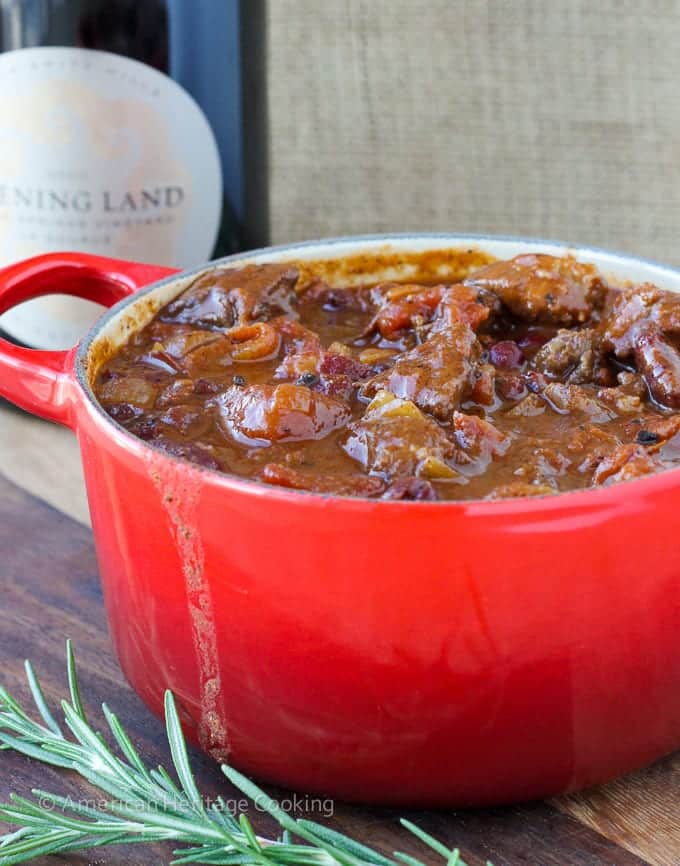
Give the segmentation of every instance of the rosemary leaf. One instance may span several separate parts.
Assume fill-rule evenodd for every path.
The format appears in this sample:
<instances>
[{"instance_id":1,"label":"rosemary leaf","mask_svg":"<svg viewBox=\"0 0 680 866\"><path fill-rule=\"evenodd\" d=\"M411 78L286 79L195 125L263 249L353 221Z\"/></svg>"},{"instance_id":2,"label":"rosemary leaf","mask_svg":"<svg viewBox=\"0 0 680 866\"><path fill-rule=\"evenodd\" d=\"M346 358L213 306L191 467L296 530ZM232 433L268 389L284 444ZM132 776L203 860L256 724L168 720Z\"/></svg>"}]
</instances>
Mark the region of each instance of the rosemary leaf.
<instances>
[{"instance_id":1,"label":"rosemary leaf","mask_svg":"<svg viewBox=\"0 0 680 866\"><path fill-rule=\"evenodd\" d=\"M148 768L115 714L105 704L102 709L114 747L90 724L81 696L73 648L69 640L67 647L68 700L61 702L66 733L50 710L39 680L30 662L26 662L26 679L42 722L35 721L9 692L0 685L0 756L10 749L45 764L73 771L101 792L101 807L38 789L32 790L32 798L12 795L10 803L0 804L0 818L16 827L0 837L0 866L14 866L48 854L61 854L109 845L171 841L185 846L174 851L176 864L202 863L220 866L425 866L414 857L398 852L391 858L316 822L296 819L281 809L277 802L235 769L225 765L221 768L232 784L277 822L283 834L276 841L260 837L246 814L235 815L221 797L206 806L192 771L175 701L170 691L164 696L167 737L177 782L164 767ZM445 866L465 866L457 849L451 850L413 823L402 820L403 827L443 858Z\"/></svg>"}]
</instances>

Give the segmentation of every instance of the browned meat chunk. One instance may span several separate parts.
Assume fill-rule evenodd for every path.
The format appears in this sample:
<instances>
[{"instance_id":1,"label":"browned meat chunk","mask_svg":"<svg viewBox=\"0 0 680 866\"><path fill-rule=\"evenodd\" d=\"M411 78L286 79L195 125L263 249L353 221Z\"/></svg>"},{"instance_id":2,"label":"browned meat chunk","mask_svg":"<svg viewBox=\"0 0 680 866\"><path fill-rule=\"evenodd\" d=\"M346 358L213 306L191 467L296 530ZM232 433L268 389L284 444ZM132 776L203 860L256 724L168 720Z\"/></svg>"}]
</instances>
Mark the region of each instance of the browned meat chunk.
<instances>
[{"instance_id":1,"label":"browned meat chunk","mask_svg":"<svg viewBox=\"0 0 680 866\"><path fill-rule=\"evenodd\" d=\"M566 450L571 454L578 455L593 451L597 453L601 458L620 444L620 440L615 435L604 428L595 424L585 423L578 427L566 443Z\"/></svg>"},{"instance_id":2,"label":"browned meat chunk","mask_svg":"<svg viewBox=\"0 0 680 866\"><path fill-rule=\"evenodd\" d=\"M648 389L642 377L636 372L625 370L618 373L616 377L617 387L607 387L599 389L597 393L597 398L621 415L625 415L638 413L642 410L643 400L647 397Z\"/></svg>"},{"instance_id":3,"label":"browned meat chunk","mask_svg":"<svg viewBox=\"0 0 680 866\"><path fill-rule=\"evenodd\" d=\"M555 378L561 378L573 384L592 382L601 361L601 352L598 333L593 328L578 330L560 330L556 336L542 347L535 357L534 364L537 370Z\"/></svg>"},{"instance_id":4,"label":"browned meat chunk","mask_svg":"<svg viewBox=\"0 0 680 866\"><path fill-rule=\"evenodd\" d=\"M597 391L597 399L615 411L618 415L623 415L639 413L642 408L642 393L635 393L634 389L629 389L622 386L603 388Z\"/></svg>"},{"instance_id":5,"label":"browned meat chunk","mask_svg":"<svg viewBox=\"0 0 680 866\"><path fill-rule=\"evenodd\" d=\"M233 344L222 334L206 331L196 331L197 335L203 334L207 339L192 341L192 347L179 359L182 371L192 376L200 376L203 371L207 369L221 369L231 366L234 361L231 351Z\"/></svg>"},{"instance_id":6,"label":"browned meat chunk","mask_svg":"<svg viewBox=\"0 0 680 866\"><path fill-rule=\"evenodd\" d=\"M99 398L107 407L113 404L119 405L125 404L142 409L150 407L154 404L156 397L156 390L153 383L142 377L130 376L120 377L116 376L110 378L101 385L99 391Z\"/></svg>"},{"instance_id":7,"label":"browned meat chunk","mask_svg":"<svg viewBox=\"0 0 680 866\"><path fill-rule=\"evenodd\" d=\"M384 339L395 340L406 330L422 326L431 319L440 300L443 286L433 287L415 284L403 284L389 283L375 287L373 295L379 302L379 308L376 314L362 335L365 337L377 332Z\"/></svg>"},{"instance_id":8,"label":"browned meat chunk","mask_svg":"<svg viewBox=\"0 0 680 866\"><path fill-rule=\"evenodd\" d=\"M532 417L544 414L546 410L546 403L538 394L530 393L523 398L512 408L506 413L508 417Z\"/></svg>"},{"instance_id":9,"label":"browned meat chunk","mask_svg":"<svg viewBox=\"0 0 680 866\"><path fill-rule=\"evenodd\" d=\"M491 311L500 307L498 300L492 293L460 284L449 286L426 286L414 284L386 284L375 288L372 296L380 301L379 309L363 336L377 332L387 340L395 340L407 329L419 329L433 319L433 332L449 329L451 325L465 323L475 330L489 317Z\"/></svg>"},{"instance_id":10,"label":"browned meat chunk","mask_svg":"<svg viewBox=\"0 0 680 866\"><path fill-rule=\"evenodd\" d=\"M473 384L472 378L474 365L480 356L481 348L474 334L467 324L453 324L450 329L433 335L425 342L399 357L393 367L368 380L361 388L361 395L371 397L379 391L386 390L400 398L411 400L421 409L442 420L447 420L469 393Z\"/></svg>"},{"instance_id":11,"label":"browned meat chunk","mask_svg":"<svg viewBox=\"0 0 680 866\"><path fill-rule=\"evenodd\" d=\"M621 444L620 439L615 435L604 428L595 424L583 423L566 442L566 451L570 456L572 462L579 472L587 475L595 470L599 464Z\"/></svg>"},{"instance_id":12,"label":"browned meat chunk","mask_svg":"<svg viewBox=\"0 0 680 866\"><path fill-rule=\"evenodd\" d=\"M463 481L450 464L455 455L456 447L439 425L420 411L413 402L400 399L387 392L383 391L378 393L367 409L363 419L348 425L348 435L343 444L345 452L372 473L388 479L403 476L425 477L430 479Z\"/></svg>"},{"instance_id":13,"label":"browned meat chunk","mask_svg":"<svg viewBox=\"0 0 680 866\"><path fill-rule=\"evenodd\" d=\"M250 445L266 445L276 442L291 442L324 438L333 430L344 425L349 420L350 410L346 403L333 399L302 386L287 384L275 385L254 385L242 388L234 387L228 388L217 400L222 425L230 435L240 443Z\"/></svg>"},{"instance_id":14,"label":"browned meat chunk","mask_svg":"<svg viewBox=\"0 0 680 866\"><path fill-rule=\"evenodd\" d=\"M474 415L469 415L456 411L452 418L452 427L455 440L459 448L456 461L463 467L466 474L479 474L485 471L493 458L506 452L511 442L510 437L502 433L491 423Z\"/></svg>"},{"instance_id":15,"label":"browned meat chunk","mask_svg":"<svg viewBox=\"0 0 680 866\"><path fill-rule=\"evenodd\" d=\"M179 378L170 382L160 393L156 401L157 407L164 408L183 403L194 394L194 382L190 379L185 379Z\"/></svg>"},{"instance_id":16,"label":"browned meat chunk","mask_svg":"<svg viewBox=\"0 0 680 866\"><path fill-rule=\"evenodd\" d=\"M201 328L230 328L260 320L265 320L281 314L291 315L296 305L295 285L298 278L297 269L283 265L249 265L245 267L213 270L201 276L178 298L167 305L158 315L163 322L188 323Z\"/></svg>"},{"instance_id":17,"label":"browned meat chunk","mask_svg":"<svg viewBox=\"0 0 680 866\"><path fill-rule=\"evenodd\" d=\"M495 293L513 314L527 321L537 321L567 325L587 321L602 303L606 289L601 277L593 266L580 263L570 257L556 257L540 254L520 255L513 260L495 262L474 273L465 280L466 285L487 289Z\"/></svg>"},{"instance_id":18,"label":"browned meat chunk","mask_svg":"<svg viewBox=\"0 0 680 866\"><path fill-rule=\"evenodd\" d=\"M675 292L664 291L652 309L651 318L658 326L661 331L667 335L676 337L680 335L680 296Z\"/></svg>"},{"instance_id":19,"label":"browned meat chunk","mask_svg":"<svg viewBox=\"0 0 680 866\"><path fill-rule=\"evenodd\" d=\"M158 417L159 422L172 430L177 432L184 438L196 439L200 437L212 428L214 423L213 412L207 410L202 407L194 405L176 405L168 408Z\"/></svg>"},{"instance_id":20,"label":"browned meat chunk","mask_svg":"<svg viewBox=\"0 0 680 866\"><path fill-rule=\"evenodd\" d=\"M435 333L439 331L447 331L455 324L467 324L476 332L492 313L499 312L500 304L497 297L492 293L486 290L461 284L457 284L452 286L443 288L432 329Z\"/></svg>"},{"instance_id":21,"label":"browned meat chunk","mask_svg":"<svg viewBox=\"0 0 680 866\"><path fill-rule=\"evenodd\" d=\"M607 485L628 480L658 471L661 466L649 453L643 446L632 444L620 445L599 464L593 476L593 483Z\"/></svg>"},{"instance_id":22,"label":"browned meat chunk","mask_svg":"<svg viewBox=\"0 0 680 866\"><path fill-rule=\"evenodd\" d=\"M615 412L597 399L595 393L582 386L551 382L540 392L542 396L554 410L561 414L567 415L571 413L582 413L588 416L590 421L597 423L605 423L615 418Z\"/></svg>"},{"instance_id":23,"label":"browned meat chunk","mask_svg":"<svg viewBox=\"0 0 680 866\"><path fill-rule=\"evenodd\" d=\"M662 406L676 409L680 408L680 355L675 347L671 345L655 327L643 325L636 330L634 341L635 357L638 370L643 377L655 401Z\"/></svg>"},{"instance_id":24,"label":"browned meat chunk","mask_svg":"<svg viewBox=\"0 0 680 866\"><path fill-rule=\"evenodd\" d=\"M183 372L197 377L207 370L218 370L230 366L235 362L251 362L272 359L278 355L281 343L281 337L278 331L271 323L256 322L248 325L241 325L222 331L179 329L173 335L153 344L147 356L175 366L173 372Z\"/></svg>"},{"instance_id":25,"label":"browned meat chunk","mask_svg":"<svg viewBox=\"0 0 680 866\"><path fill-rule=\"evenodd\" d=\"M381 479L374 476L326 473L322 475L307 473L279 464L270 463L265 465L260 475L260 480L270 484L297 490L303 490L345 496L354 496L375 497L383 493L385 485Z\"/></svg>"},{"instance_id":26,"label":"browned meat chunk","mask_svg":"<svg viewBox=\"0 0 680 866\"><path fill-rule=\"evenodd\" d=\"M662 290L651 284L647 283L612 294L605 310L601 325L604 346L621 358L629 356L634 350L636 327L643 320L648 320L655 324L659 331L670 336L678 336L680 332L680 297L675 293Z\"/></svg>"},{"instance_id":27,"label":"browned meat chunk","mask_svg":"<svg viewBox=\"0 0 680 866\"><path fill-rule=\"evenodd\" d=\"M281 333L283 341L283 359L274 372L274 378L295 380L306 373L318 373L318 366L322 350L322 345L317 334L295 321L282 318L274 320L273 324Z\"/></svg>"}]
</instances>

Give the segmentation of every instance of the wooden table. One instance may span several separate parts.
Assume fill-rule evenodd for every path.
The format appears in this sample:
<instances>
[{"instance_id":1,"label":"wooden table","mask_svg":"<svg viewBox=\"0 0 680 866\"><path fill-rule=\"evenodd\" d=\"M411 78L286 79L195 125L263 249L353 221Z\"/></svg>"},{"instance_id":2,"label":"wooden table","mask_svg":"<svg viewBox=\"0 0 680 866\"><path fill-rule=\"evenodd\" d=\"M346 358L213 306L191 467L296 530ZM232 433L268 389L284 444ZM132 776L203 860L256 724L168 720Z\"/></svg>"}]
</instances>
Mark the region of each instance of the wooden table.
<instances>
[{"instance_id":1,"label":"wooden table","mask_svg":"<svg viewBox=\"0 0 680 866\"><path fill-rule=\"evenodd\" d=\"M85 698L92 709L104 699L115 709L141 746L144 757L155 763L169 761L162 723L149 714L125 682L113 656L106 628L90 529L0 477L0 678L18 697L27 698L22 662L28 656L42 675L48 697L55 702L65 689L64 639L71 636L76 644ZM452 846L459 845L466 860L475 866L489 859L497 866L632 866L646 863L655 866L680 866L680 757L678 753L646 770L594 790L549 802L500 809L408 813L409 817ZM63 432L27 419L9 420L0 413L4 425L0 445L0 466L11 450L15 478L21 462L29 459L36 442L57 443L51 457L62 454L61 465L50 469L50 460L45 461L42 472L27 471L26 482L56 496L49 477L71 478L74 483L80 469L67 461L76 457L72 441L63 439ZM334 804L328 824L388 852L399 848L434 863L398 826L398 812ZM74 795L79 789L76 780L10 753L0 753L0 799L4 801L12 790L25 795L35 786ZM161 864L170 861L170 847L154 846L150 849L100 849L91 855L73 856L66 861L81 864ZM198 753L193 754L200 786L208 795L233 793L215 765ZM84 517L80 489L67 504L71 512ZM254 819L265 834L273 830L268 820L255 813ZM29 443L25 452L16 438L18 430ZM285 792L271 792L285 799Z\"/></svg>"}]
</instances>

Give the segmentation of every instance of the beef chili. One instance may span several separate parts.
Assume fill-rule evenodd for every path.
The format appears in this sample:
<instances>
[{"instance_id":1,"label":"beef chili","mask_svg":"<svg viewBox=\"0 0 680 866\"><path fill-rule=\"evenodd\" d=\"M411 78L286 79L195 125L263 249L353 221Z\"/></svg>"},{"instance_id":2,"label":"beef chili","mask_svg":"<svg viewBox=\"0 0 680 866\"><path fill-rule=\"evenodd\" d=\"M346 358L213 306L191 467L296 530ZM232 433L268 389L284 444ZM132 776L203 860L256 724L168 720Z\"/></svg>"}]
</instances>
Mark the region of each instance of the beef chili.
<instances>
[{"instance_id":1,"label":"beef chili","mask_svg":"<svg viewBox=\"0 0 680 866\"><path fill-rule=\"evenodd\" d=\"M614 287L592 266L570 258L527 253L509 261L494 261L454 282L411 281L344 287L301 276L294 266L271 264L215 269L203 274L100 367L94 392L109 415L130 432L169 453L213 469L282 487L329 494L402 500L496 499L554 493L620 482L680 464L680 297L651 285Z\"/></svg>"}]
</instances>

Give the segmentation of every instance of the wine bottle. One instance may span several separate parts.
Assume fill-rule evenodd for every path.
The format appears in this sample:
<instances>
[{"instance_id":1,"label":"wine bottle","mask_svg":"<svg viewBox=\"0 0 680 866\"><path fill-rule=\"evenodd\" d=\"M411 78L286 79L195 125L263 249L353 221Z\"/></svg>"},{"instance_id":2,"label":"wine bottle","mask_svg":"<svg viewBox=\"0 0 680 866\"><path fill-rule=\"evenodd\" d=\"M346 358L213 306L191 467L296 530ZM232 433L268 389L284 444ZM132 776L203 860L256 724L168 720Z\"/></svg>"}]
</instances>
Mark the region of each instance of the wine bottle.
<instances>
[{"instance_id":1,"label":"wine bottle","mask_svg":"<svg viewBox=\"0 0 680 866\"><path fill-rule=\"evenodd\" d=\"M217 141L203 110L185 88L171 77L173 57L186 67L186 0L0 0L0 251L0 266L40 253L67 249L185 268L211 258L219 234L223 252L232 251L238 241L232 208L224 206L223 174ZM0 318L0 328L16 341L39 348L62 348L75 343L98 313L88 301L52 295L23 304Z\"/></svg>"}]
</instances>

